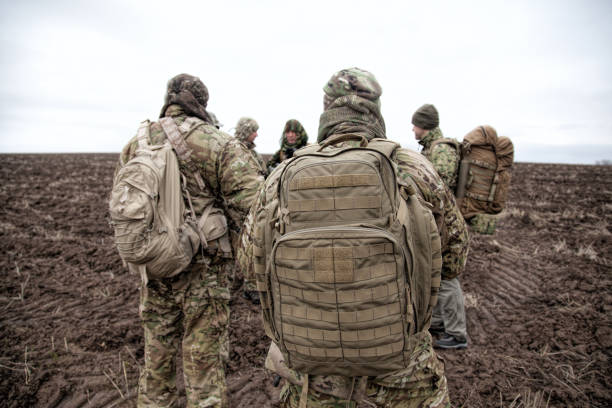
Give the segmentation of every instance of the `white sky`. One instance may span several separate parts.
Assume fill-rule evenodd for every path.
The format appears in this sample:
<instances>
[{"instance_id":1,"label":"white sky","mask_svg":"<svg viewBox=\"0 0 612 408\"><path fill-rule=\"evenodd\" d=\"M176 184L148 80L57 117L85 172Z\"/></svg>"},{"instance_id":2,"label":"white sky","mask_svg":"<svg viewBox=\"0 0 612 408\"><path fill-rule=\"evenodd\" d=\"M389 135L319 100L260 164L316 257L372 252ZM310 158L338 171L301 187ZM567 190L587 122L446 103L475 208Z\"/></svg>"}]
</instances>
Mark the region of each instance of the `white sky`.
<instances>
[{"instance_id":1,"label":"white sky","mask_svg":"<svg viewBox=\"0 0 612 408\"><path fill-rule=\"evenodd\" d=\"M382 108L389 138L416 150L410 121L413 111L424 103L434 103L440 112L443 133L460 139L475 126L488 123L515 142L516 161L592 163L612 156L612 0L540 1L332 1L90 1L0 1L0 152L118 152L135 132L141 120L158 118L168 78L183 72L199 76L210 90L209 106L229 132L241 116L251 116L260 123L258 150L263 153L275 152L285 121L294 117L304 124L311 142L316 140L324 84L336 70L356 66L373 72L383 87Z\"/></svg>"}]
</instances>

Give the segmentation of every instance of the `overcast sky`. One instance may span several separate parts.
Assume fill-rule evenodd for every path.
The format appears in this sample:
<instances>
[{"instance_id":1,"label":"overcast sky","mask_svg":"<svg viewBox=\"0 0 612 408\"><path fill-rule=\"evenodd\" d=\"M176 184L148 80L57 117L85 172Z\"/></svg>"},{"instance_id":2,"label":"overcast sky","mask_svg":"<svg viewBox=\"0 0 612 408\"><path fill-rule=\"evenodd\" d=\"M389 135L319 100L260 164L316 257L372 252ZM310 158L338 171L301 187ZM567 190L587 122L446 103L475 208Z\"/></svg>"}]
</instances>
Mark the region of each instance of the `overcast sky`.
<instances>
[{"instance_id":1,"label":"overcast sky","mask_svg":"<svg viewBox=\"0 0 612 408\"><path fill-rule=\"evenodd\" d=\"M144 118L156 119L162 105L167 79L183 71L200 77L210 91L209 109L220 119L229 134L240 116L251 116L260 123L258 150L264 154L276 151L285 121L293 117L303 123L312 142L316 140L324 84L336 70L356 66L373 72L383 87L382 110L387 126L387 137L416 150L410 119L414 110L424 103L433 103L439 109L443 133L460 139L477 125L489 124L514 141L517 161L589 163L612 157L612 0L542 1L316 1L74 1L0 1L0 152L119 152Z\"/></svg>"}]
</instances>

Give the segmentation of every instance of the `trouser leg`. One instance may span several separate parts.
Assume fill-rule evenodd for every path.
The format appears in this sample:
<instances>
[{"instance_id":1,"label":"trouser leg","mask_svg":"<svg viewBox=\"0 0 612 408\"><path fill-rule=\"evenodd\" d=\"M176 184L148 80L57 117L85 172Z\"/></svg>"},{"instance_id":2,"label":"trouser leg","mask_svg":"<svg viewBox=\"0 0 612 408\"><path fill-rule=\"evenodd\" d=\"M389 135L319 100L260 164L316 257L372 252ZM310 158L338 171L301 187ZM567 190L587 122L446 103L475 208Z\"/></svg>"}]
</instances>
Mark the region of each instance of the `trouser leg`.
<instances>
[{"instance_id":1,"label":"trouser leg","mask_svg":"<svg viewBox=\"0 0 612 408\"><path fill-rule=\"evenodd\" d=\"M434 310L434 314L437 308L438 318L441 318L442 324L446 333L451 335L457 339L462 341L467 340L466 318L463 293L458 278L454 278L449 280L442 280L440 290L438 304ZM433 325L433 317L432 319L432 327Z\"/></svg>"},{"instance_id":2,"label":"trouser leg","mask_svg":"<svg viewBox=\"0 0 612 408\"><path fill-rule=\"evenodd\" d=\"M141 287L141 300L140 304L141 316L144 328L145 350L144 356L145 364L139 382L138 407L175 407L177 400L176 377L176 355L179 342L181 311L174 298L172 288L159 280L154 280Z\"/></svg>"},{"instance_id":3,"label":"trouser leg","mask_svg":"<svg viewBox=\"0 0 612 408\"><path fill-rule=\"evenodd\" d=\"M189 407L228 407L228 401L226 393L225 370L224 366L228 356L229 301L230 295L226 285L211 285L211 279L204 278L192 283L186 295L184 308L185 320L185 330L182 344L183 350L183 363L187 400ZM227 265L209 267L206 273L209 277L213 274L219 275L219 283L226 282Z\"/></svg>"}]
</instances>

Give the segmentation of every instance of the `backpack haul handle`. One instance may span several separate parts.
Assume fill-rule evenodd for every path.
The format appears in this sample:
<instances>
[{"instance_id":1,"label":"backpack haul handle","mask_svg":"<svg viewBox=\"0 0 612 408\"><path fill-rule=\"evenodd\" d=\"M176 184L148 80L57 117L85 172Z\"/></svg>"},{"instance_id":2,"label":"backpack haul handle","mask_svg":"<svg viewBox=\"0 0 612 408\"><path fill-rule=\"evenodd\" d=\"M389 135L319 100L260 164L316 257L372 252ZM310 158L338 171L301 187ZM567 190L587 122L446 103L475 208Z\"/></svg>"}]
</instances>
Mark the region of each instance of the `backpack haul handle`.
<instances>
[{"instance_id":1,"label":"backpack haul handle","mask_svg":"<svg viewBox=\"0 0 612 408\"><path fill-rule=\"evenodd\" d=\"M362 135L352 134L339 134L330 137L324 141L318 151L322 151L326 147L343 141L352 140L360 140L360 147L364 147L368 145L368 139Z\"/></svg>"}]
</instances>

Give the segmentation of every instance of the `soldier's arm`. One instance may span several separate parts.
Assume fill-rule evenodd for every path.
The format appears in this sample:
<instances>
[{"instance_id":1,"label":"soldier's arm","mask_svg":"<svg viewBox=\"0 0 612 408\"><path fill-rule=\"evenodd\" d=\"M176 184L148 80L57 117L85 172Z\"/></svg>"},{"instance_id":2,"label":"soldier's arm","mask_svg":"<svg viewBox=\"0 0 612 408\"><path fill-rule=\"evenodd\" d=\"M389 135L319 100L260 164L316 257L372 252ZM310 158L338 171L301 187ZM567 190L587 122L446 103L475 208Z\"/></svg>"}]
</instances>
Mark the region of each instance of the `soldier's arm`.
<instances>
[{"instance_id":1,"label":"soldier's arm","mask_svg":"<svg viewBox=\"0 0 612 408\"><path fill-rule=\"evenodd\" d=\"M241 226L249 210L264 179L258 170L258 165L244 146L234 139L230 139L224 146L218 161L218 179L220 192L225 202L227 211L236 226Z\"/></svg>"},{"instance_id":2,"label":"soldier's arm","mask_svg":"<svg viewBox=\"0 0 612 408\"><path fill-rule=\"evenodd\" d=\"M261 189L258 197L253 204L244 222L240 238L240 244L237 250L237 262L244 275L244 289L245 293L253 293L257 291L257 288L255 276L253 268L253 245L254 241L253 236L255 225L255 216L261 207L262 204Z\"/></svg>"},{"instance_id":3,"label":"soldier's arm","mask_svg":"<svg viewBox=\"0 0 612 408\"><path fill-rule=\"evenodd\" d=\"M453 147L445 143L440 143L434 147L431 153L430 159L434 167L446 185L449 186L454 187L457 172L459 163L458 156Z\"/></svg>"},{"instance_id":4,"label":"soldier's arm","mask_svg":"<svg viewBox=\"0 0 612 408\"><path fill-rule=\"evenodd\" d=\"M469 238L467 225L451 192L447 189L446 194L444 214L444 221L446 232L446 244L442 252L442 258L443 262L442 269L442 277L445 279L451 279L461 274L464 270L469 250Z\"/></svg>"}]
</instances>

